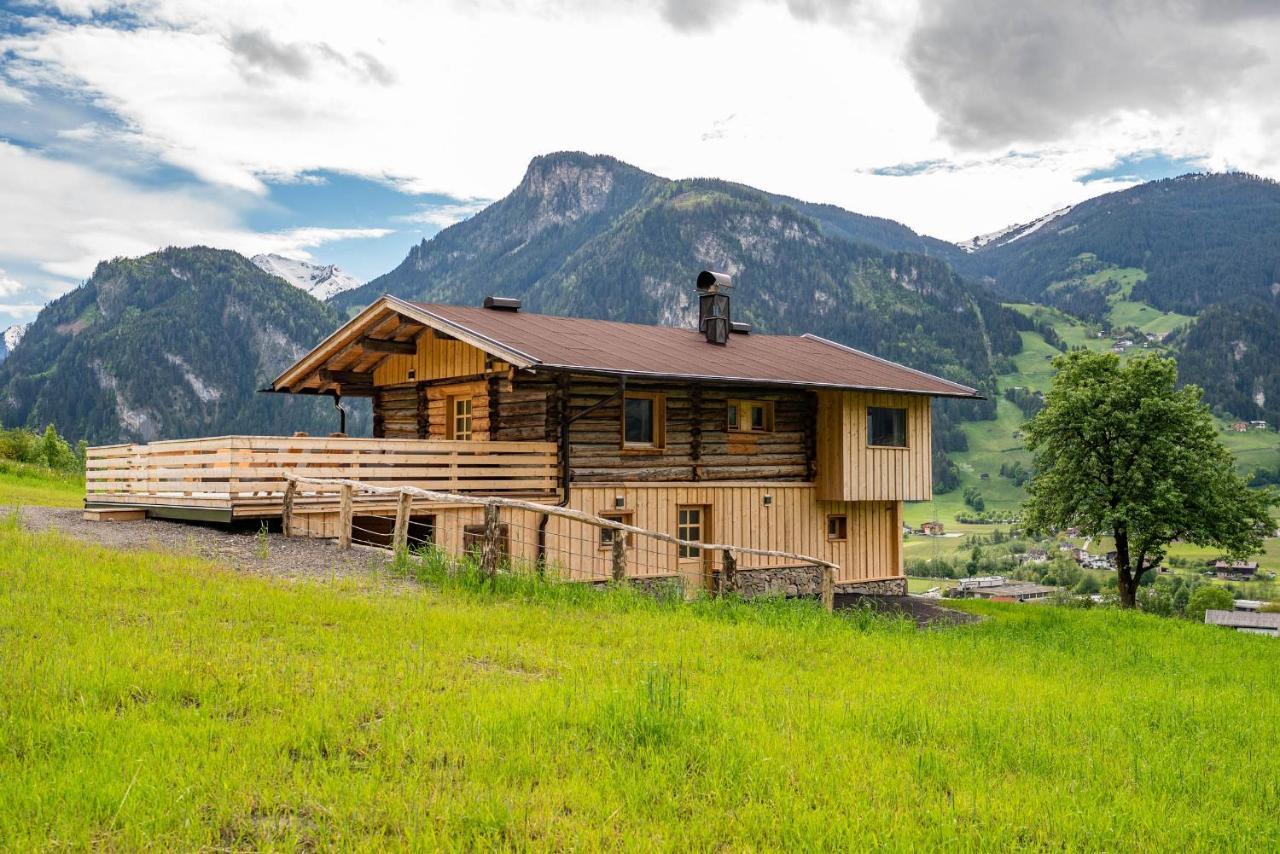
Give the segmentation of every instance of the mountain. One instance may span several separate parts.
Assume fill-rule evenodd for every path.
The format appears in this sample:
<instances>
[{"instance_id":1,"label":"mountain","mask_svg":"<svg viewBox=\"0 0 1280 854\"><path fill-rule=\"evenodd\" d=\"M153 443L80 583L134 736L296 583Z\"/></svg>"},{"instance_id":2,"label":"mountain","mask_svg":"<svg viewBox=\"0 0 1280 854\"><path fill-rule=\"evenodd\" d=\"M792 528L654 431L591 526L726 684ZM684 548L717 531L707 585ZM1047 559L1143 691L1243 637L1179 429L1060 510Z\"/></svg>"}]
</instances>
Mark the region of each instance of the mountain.
<instances>
[{"instance_id":1,"label":"mountain","mask_svg":"<svg viewBox=\"0 0 1280 854\"><path fill-rule=\"evenodd\" d=\"M1045 218L1037 228L1025 231L1014 240L998 240L982 245L957 265L963 273L985 277L998 292L1010 298L1059 304L1074 292L1070 284L1084 274L1111 268L1142 269L1145 277L1134 285L1131 297L1161 310L1192 315L1209 306L1240 297L1274 297L1280 294L1280 183L1242 173L1190 175L1152 182L1095 198Z\"/></svg>"},{"instance_id":2,"label":"mountain","mask_svg":"<svg viewBox=\"0 0 1280 854\"><path fill-rule=\"evenodd\" d=\"M901 245L928 251L945 245L895 223L772 195L738 184L710 179L668 180L608 157L561 153L534 158L516 190L480 213L415 246L396 269L329 302L342 311L362 306L383 292L411 299L477 304L489 293L520 297L532 311L690 326L697 316L692 278L703 267L727 272L734 277L733 316L767 332L809 331L974 385L988 383L996 356L1018 351L1017 316L1001 307L986 289L968 284L953 272L944 259L902 250Z\"/></svg>"},{"instance_id":3,"label":"mountain","mask_svg":"<svg viewBox=\"0 0 1280 854\"><path fill-rule=\"evenodd\" d=\"M8 327L2 332L0 332L0 362L2 362L11 354L21 341L30 325L28 322L24 324L15 324Z\"/></svg>"},{"instance_id":4,"label":"mountain","mask_svg":"<svg viewBox=\"0 0 1280 854\"><path fill-rule=\"evenodd\" d=\"M362 284L359 280L343 271L335 265L316 265L302 260L292 259L276 254L260 254L252 257L251 261L265 272L277 276L321 301L327 300L338 294L358 287Z\"/></svg>"},{"instance_id":5,"label":"mountain","mask_svg":"<svg viewBox=\"0 0 1280 854\"><path fill-rule=\"evenodd\" d=\"M322 435L337 428L332 401L257 393L272 377L332 331L339 321L331 309L234 252L196 247L167 249L139 258L101 262L86 283L42 309L13 354L0 365L0 423L41 428L52 422L68 437L97 443L242 433L289 434L299 429Z\"/></svg>"},{"instance_id":6,"label":"mountain","mask_svg":"<svg viewBox=\"0 0 1280 854\"><path fill-rule=\"evenodd\" d=\"M1280 358L1280 204L1280 184L1244 173L1190 175L1152 182L1096 198L966 244L969 255L951 262L965 275L983 280L1009 301L1049 304L1097 324L1168 342L1179 361L1181 379L1204 386L1206 400L1227 417L1280 422L1280 377L1274 367Z\"/></svg>"}]
</instances>

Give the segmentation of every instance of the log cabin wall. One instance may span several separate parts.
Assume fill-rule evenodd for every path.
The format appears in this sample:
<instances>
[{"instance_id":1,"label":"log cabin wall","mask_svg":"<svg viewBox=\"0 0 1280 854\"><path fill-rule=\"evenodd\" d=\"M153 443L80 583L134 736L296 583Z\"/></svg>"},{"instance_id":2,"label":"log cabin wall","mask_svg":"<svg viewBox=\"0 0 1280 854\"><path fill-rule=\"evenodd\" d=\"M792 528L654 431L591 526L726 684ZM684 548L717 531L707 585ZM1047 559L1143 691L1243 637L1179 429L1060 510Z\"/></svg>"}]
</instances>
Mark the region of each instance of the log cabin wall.
<instances>
[{"instance_id":1,"label":"log cabin wall","mask_svg":"<svg viewBox=\"0 0 1280 854\"><path fill-rule=\"evenodd\" d=\"M510 366L473 346L428 329L417 337L417 354L393 354L386 357L374 368L373 431L374 438L419 438L444 439L449 437L449 416L446 403L452 397L466 397L471 400L472 440L488 440L494 436L491 418L493 397L491 382L510 388ZM534 438L543 439L541 432Z\"/></svg>"},{"instance_id":2,"label":"log cabin wall","mask_svg":"<svg viewBox=\"0 0 1280 854\"><path fill-rule=\"evenodd\" d=\"M760 480L802 482L812 480L816 462L816 398L811 392L628 380L627 392L660 395L664 412L662 447L650 449L622 448L622 405L616 381L590 377L533 377L518 373L511 384L493 380L497 439L557 439L563 414L578 415L602 400L608 402L574 421L569 429L574 483L626 481L679 482ZM773 430L765 432L730 432L727 426L728 402L732 400L761 401L771 408Z\"/></svg>"},{"instance_id":3,"label":"log cabin wall","mask_svg":"<svg viewBox=\"0 0 1280 854\"><path fill-rule=\"evenodd\" d=\"M816 484L819 499L851 501L882 500L910 501L931 499L932 493L931 402L928 396L846 391L823 391L818 393L817 433L818 437ZM869 407L906 409L906 447L871 446L868 440L867 411Z\"/></svg>"}]
</instances>

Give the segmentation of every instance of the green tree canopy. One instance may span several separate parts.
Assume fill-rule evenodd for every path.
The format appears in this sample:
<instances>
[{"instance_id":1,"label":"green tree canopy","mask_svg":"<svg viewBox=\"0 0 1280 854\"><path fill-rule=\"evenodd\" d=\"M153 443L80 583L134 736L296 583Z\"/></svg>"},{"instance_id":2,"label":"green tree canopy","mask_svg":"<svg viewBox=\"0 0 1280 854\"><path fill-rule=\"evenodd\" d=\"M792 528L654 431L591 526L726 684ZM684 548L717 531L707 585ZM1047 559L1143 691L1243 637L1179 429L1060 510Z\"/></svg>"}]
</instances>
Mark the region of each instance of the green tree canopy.
<instances>
[{"instance_id":1,"label":"green tree canopy","mask_svg":"<svg viewBox=\"0 0 1280 854\"><path fill-rule=\"evenodd\" d=\"M1219 548L1238 558L1259 551L1266 531L1271 528L1270 507L1277 502L1273 492L1251 490L1239 475L1196 385L1177 388L1175 361L1145 353L1124 364L1113 354L1077 351L1054 358L1056 373L1043 408L1027 426L1026 440L1035 462L1024 519L1031 531L1048 532L1074 526L1089 536L1115 535L1118 589L1122 605L1134 608L1139 577L1162 560L1169 542L1177 540Z\"/></svg>"},{"instance_id":2,"label":"green tree canopy","mask_svg":"<svg viewBox=\"0 0 1280 854\"><path fill-rule=\"evenodd\" d=\"M1212 609L1219 610L1232 610L1234 606L1234 600L1231 592L1222 587L1206 584L1196 589L1190 596L1184 612L1187 618L1199 622L1203 622L1206 610Z\"/></svg>"}]
</instances>

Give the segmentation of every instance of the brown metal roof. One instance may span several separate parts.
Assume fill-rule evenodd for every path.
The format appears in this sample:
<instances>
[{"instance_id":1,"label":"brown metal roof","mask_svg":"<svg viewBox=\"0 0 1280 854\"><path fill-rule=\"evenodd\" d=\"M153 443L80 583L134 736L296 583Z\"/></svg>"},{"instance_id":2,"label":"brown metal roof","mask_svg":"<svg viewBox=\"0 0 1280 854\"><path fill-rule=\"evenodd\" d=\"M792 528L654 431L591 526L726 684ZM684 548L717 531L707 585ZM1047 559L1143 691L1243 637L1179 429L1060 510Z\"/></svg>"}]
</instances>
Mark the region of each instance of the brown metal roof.
<instances>
[{"instance_id":1,"label":"brown metal roof","mask_svg":"<svg viewBox=\"0 0 1280 854\"><path fill-rule=\"evenodd\" d=\"M812 335L792 336L756 334L732 334L726 346L711 345L694 329L556 316L427 303L406 303L391 297L389 303L411 306L416 315L433 318L478 338L495 346L499 356L519 355L528 366L618 375L893 391L953 397L980 397L975 390Z\"/></svg>"}]
</instances>

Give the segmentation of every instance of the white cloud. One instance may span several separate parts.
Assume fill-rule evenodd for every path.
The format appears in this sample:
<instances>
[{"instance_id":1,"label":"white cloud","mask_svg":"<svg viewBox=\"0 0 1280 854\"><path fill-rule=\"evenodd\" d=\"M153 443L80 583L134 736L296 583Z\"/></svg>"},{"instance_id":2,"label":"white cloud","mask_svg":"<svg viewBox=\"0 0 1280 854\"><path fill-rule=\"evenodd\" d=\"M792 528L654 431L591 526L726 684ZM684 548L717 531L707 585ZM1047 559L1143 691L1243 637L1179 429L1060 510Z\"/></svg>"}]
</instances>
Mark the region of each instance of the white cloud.
<instances>
[{"instance_id":1,"label":"white cloud","mask_svg":"<svg viewBox=\"0 0 1280 854\"><path fill-rule=\"evenodd\" d=\"M96 172L84 166L55 160L0 141L0 261L38 263L40 269L64 282L63 286L32 284L25 287L8 277L0 277L0 296L23 296L28 309L39 299L55 296L89 275L99 261L119 256L137 256L168 246L206 245L237 250L248 255L260 252L279 252L309 259L309 250L337 240L382 237L392 232L381 228L295 228L261 234L243 226L237 208L216 194L205 194L186 189L148 190Z\"/></svg>"},{"instance_id":2,"label":"white cloud","mask_svg":"<svg viewBox=\"0 0 1280 854\"><path fill-rule=\"evenodd\" d=\"M0 269L0 297L11 297L25 290L25 286L20 282L7 274L4 269Z\"/></svg>"},{"instance_id":3,"label":"white cloud","mask_svg":"<svg viewBox=\"0 0 1280 854\"><path fill-rule=\"evenodd\" d=\"M357 16L344 3L242 0L118 0L142 25L116 29L97 20L45 24L0 40L16 82L71 90L121 119L128 143L217 187L262 195L265 181L327 170L387 180L408 191L497 199L514 187L530 157L564 148L607 153L668 177L715 176L899 220L938 236L960 239L1034 216L1112 187L1080 184L1078 177L1136 149L1207 158L1207 164L1280 176L1277 53L1264 49L1276 34L1263 4L1213 4L1203 0L1154 0L1112 13L1102 0L1073 4L987 0L613 0L363 2ZM139 207L102 206L85 233L56 230L77 249L56 248L47 269L78 270L106 246L186 242L184 234L245 235L216 196L114 187L103 195L127 194ZM869 174L875 166L927 160L947 161L957 167L900 178ZM418 221L439 226L470 213L466 205L423 211ZM107 6L107 0L63 0L86 19ZM1151 37L1125 39L1149 23ZM143 212L137 224L118 211ZM1014 144L1025 157L1001 156Z\"/></svg>"},{"instance_id":4,"label":"white cloud","mask_svg":"<svg viewBox=\"0 0 1280 854\"><path fill-rule=\"evenodd\" d=\"M36 314L43 306L42 304L28 303L0 303L0 313L20 320L29 318Z\"/></svg>"},{"instance_id":5,"label":"white cloud","mask_svg":"<svg viewBox=\"0 0 1280 854\"><path fill-rule=\"evenodd\" d=\"M415 213L399 217L399 221L433 225L442 229L463 220L470 218L490 204L492 200L468 200L463 202L452 204L437 205L426 207Z\"/></svg>"}]
</instances>

